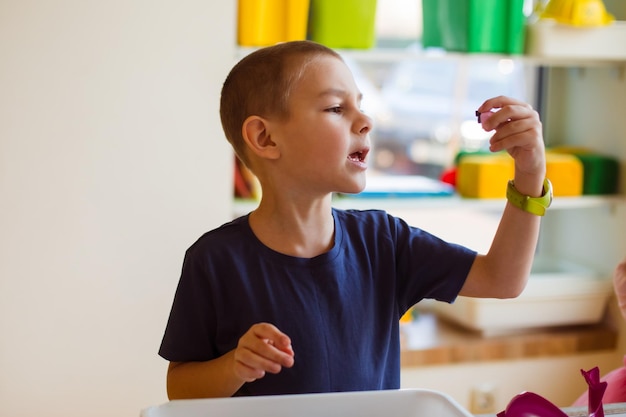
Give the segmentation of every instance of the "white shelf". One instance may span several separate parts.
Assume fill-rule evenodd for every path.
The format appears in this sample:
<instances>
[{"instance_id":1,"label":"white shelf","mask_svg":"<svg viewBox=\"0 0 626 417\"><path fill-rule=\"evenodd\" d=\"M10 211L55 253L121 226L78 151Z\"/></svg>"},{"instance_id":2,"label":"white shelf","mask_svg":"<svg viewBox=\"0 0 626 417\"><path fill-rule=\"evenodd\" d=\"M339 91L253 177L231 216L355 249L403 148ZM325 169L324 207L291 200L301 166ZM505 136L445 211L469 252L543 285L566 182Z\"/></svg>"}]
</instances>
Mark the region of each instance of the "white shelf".
<instances>
[{"instance_id":1,"label":"white shelf","mask_svg":"<svg viewBox=\"0 0 626 417\"><path fill-rule=\"evenodd\" d=\"M457 196L450 197L399 198L381 198L335 197L333 206L340 208L366 209L370 208L393 209L415 209L452 208L491 211L500 210L504 207L505 199L487 199L465 198ZM555 197L549 210L561 210L610 207L626 203L626 196L592 196L570 197Z\"/></svg>"},{"instance_id":2,"label":"white shelf","mask_svg":"<svg viewBox=\"0 0 626 417\"><path fill-rule=\"evenodd\" d=\"M465 209L489 211L499 211L503 209L505 203L505 199L482 199L464 198L457 196L413 198L367 198L343 196L338 196L333 199L333 206L342 209L381 209L385 210L410 209L447 209L452 208L461 210ZM619 195L609 196L555 197L552 205L549 210L560 210L600 208L607 208L611 209L618 205L626 204L626 197ZM238 216L246 214L255 209L258 204L256 200L234 200L234 216Z\"/></svg>"},{"instance_id":3,"label":"white shelf","mask_svg":"<svg viewBox=\"0 0 626 417\"><path fill-rule=\"evenodd\" d=\"M492 58L521 60L527 63L538 66L575 67L616 66L626 65L626 56L610 58L587 58L579 56L537 56L522 54L471 53L453 52L434 49L421 50L416 48L375 47L370 49L334 49L339 53L360 62L371 63L388 64L409 59L446 59L450 60ZM254 47L238 47L237 57L242 58L258 48Z\"/></svg>"},{"instance_id":4,"label":"white shelf","mask_svg":"<svg viewBox=\"0 0 626 417\"><path fill-rule=\"evenodd\" d=\"M359 62L387 64L409 59L448 59L452 60L461 59L478 59L485 58L508 59L520 60L526 63L537 66L566 67L590 67L619 66L626 65L626 56L622 57L608 58L588 58L577 56L543 56L485 53L472 53L450 52L431 50L419 50L387 48L374 48L367 50L338 50L338 52Z\"/></svg>"}]
</instances>

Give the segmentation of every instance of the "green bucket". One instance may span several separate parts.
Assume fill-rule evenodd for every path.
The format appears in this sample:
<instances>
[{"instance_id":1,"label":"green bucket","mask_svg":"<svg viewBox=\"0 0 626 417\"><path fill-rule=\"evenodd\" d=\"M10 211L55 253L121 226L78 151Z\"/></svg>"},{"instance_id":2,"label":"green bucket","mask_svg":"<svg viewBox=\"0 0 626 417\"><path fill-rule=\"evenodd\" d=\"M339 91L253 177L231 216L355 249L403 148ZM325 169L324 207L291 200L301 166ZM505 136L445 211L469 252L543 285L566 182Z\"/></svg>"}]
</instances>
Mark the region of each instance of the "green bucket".
<instances>
[{"instance_id":1,"label":"green bucket","mask_svg":"<svg viewBox=\"0 0 626 417\"><path fill-rule=\"evenodd\" d=\"M525 30L525 17L523 11L524 0L422 0L423 29L422 42L424 47L441 47L448 51L497 53L512 54L522 54L524 50Z\"/></svg>"}]
</instances>

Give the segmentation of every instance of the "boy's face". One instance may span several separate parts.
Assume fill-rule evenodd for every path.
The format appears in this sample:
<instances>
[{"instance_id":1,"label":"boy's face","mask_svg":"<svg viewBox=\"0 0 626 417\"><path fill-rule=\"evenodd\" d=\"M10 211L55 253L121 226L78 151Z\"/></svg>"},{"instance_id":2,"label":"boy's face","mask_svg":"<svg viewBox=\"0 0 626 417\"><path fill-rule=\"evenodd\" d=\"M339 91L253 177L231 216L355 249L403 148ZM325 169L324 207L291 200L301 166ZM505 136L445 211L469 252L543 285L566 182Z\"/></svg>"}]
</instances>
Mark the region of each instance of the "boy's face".
<instances>
[{"instance_id":1,"label":"boy's face","mask_svg":"<svg viewBox=\"0 0 626 417\"><path fill-rule=\"evenodd\" d=\"M366 158L370 148L369 133L372 127L372 120L361 111L361 94L348 67L340 60L331 56L321 56L308 64L303 74L292 89L288 102L289 114L288 120L274 124L273 137L280 142L282 163L287 175L295 181L299 192L308 191L314 193L326 194L330 192L356 193L362 191L365 185Z\"/></svg>"}]
</instances>

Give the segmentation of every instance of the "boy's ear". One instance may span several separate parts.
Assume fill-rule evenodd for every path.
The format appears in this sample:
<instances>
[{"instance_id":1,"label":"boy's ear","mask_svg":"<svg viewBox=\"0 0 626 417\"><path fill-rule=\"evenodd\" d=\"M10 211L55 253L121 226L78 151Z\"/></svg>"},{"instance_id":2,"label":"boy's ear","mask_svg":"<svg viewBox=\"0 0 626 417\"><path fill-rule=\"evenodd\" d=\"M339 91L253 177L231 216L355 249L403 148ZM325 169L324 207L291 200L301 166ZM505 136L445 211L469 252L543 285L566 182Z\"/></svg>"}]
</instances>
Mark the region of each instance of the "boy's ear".
<instances>
[{"instance_id":1,"label":"boy's ear","mask_svg":"<svg viewBox=\"0 0 626 417\"><path fill-rule=\"evenodd\" d=\"M257 116L249 116L244 122L242 128L242 135L250 150L252 152L259 157L269 159L277 159L280 154L278 147L272 140L269 128L269 123L261 117Z\"/></svg>"}]
</instances>

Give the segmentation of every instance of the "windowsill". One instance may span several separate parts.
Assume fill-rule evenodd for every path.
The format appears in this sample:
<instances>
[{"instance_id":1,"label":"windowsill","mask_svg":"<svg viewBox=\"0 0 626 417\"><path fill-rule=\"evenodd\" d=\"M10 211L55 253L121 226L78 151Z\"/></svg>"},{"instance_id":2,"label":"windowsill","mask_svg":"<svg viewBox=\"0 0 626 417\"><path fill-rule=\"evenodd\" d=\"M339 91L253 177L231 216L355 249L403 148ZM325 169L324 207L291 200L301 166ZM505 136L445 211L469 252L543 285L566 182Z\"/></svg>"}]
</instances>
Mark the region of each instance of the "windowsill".
<instances>
[{"instance_id":1,"label":"windowsill","mask_svg":"<svg viewBox=\"0 0 626 417\"><path fill-rule=\"evenodd\" d=\"M401 363L403 368L431 365L440 365L530 358L563 356L598 351L616 349L618 341L618 330L606 320L598 324L588 325L531 329L508 334L486 335L465 329L440 319L433 314L420 312L418 318L411 323L402 324L401 329L402 344Z\"/></svg>"}]
</instances>

